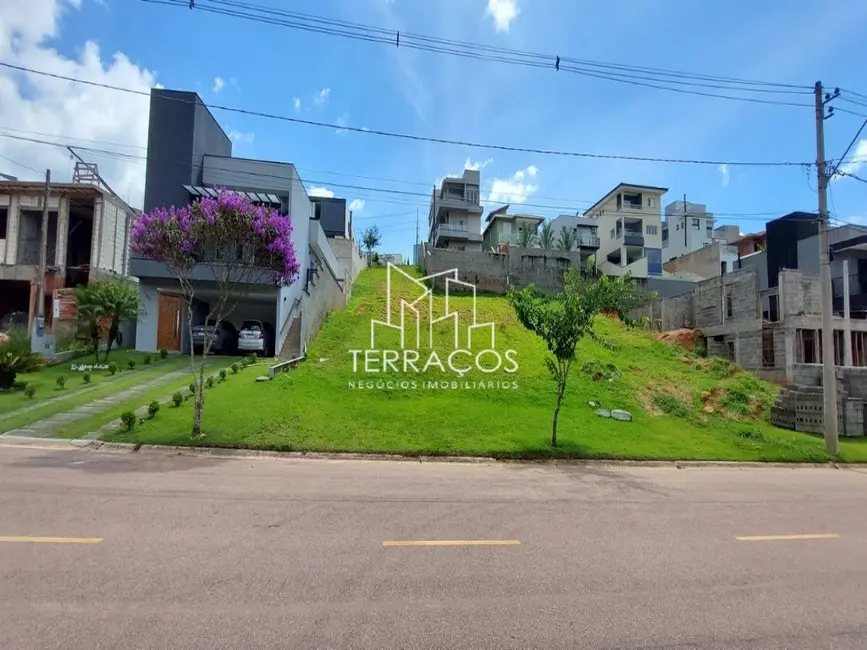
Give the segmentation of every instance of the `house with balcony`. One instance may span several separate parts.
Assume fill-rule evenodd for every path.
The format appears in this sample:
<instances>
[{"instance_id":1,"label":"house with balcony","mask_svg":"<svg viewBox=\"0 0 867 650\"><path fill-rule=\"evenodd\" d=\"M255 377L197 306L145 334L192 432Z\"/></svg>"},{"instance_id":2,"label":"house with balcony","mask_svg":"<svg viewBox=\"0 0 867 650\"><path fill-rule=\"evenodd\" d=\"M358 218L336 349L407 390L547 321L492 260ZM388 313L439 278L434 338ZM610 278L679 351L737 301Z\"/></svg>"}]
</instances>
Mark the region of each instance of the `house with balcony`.
<instances>
[{"instance_id":1,"label":"house with balcony","mask_svg":"<svg viewBox=\"0 0 867 650\"><path fill-rule=\"evenodd\" d=\"M553 234L556 242L560 237L560 233L564 227L571 231L573 245L572 249L581 253L582 269L586 265L590 257L595 255L600 246L600 240L598 234L598 224L596 220L587 217L566 215L560 215L551 221Z\"/></svg>"},{"instance_id":2,"label":"house with balcony","mask_svg":"<svg viewBox=\"0 0 867 650\"><path fill-rule=\"evenodd\" d=\"M480 202L480 172L476 170L465 170L460 178L448 177L443 179L439 187L433 190L429 214L429 230L428 243L431 247L467 251L482 251L481 217L483 212Z\"/></svg>"},{"instance_id":3,"label":"house with balcony","mask_svg":"<svg viewBox=\"0 0 867 650\"><path fill-rule=\"evenodd\" d=\"M691 253L700 249L718 239L718 235L715 231L713 214L707 212L705 204L692 203L684 200L671 202L665 207L662 228L663 262Z\"/></svg>"},{"instance_id":4,"label":"house with balcony","mask_svg":"<svg viewBox=\"0 0 867 650\"><path fill-rule=\"evenodd\" d=\"M490 212L485 218L485 223L482 235L484 250L500 250L503 245L519 246L523 244L533 246L540 224L544 221L544 217L526 214L508 214L509 205L508 204Z\"/></svg>"},{"instance_id":5,"label":"house with balcony","mask_svg":"<svg viewBox=\"0 0 867 650\"><path fill-rule=\"evenodd\" d=\"M289 287L277 287L265 273L243 285L236 284L235 310L224 319L237 330L245 320L259 320L264 326L267 353L292 359L303 354L308 341L315 335L328 312L345 306L353 281L362 265L353 239L344 200L312 201L293 163L232 157L232 142L197 93L162 89L151 89L144 208L147 213L158 207L189 205L200 197L215 196L218 187L247 197L256 205L268 206L291 218L293 243L300 269L298 279ZM134 255L130 259L130 274L137 276L145 313L137 321L136 348L143 351L165 350L188 351L191 344L186 326L189 309L195 324L203 324L212 304L220 297L210 268L195 266L188 275L195 294L191 306L186 303L178 281L164 263ZM336 255L337 242L343 245Z\"/></svg>"},{"instance_id":6,"label":"house with balcony","mask_svg":"<svg viewBox=\"0 0 867 650\"><path fill-rule=\"evenodd\" d=\"M610 275L624 275L628 273L637 278L644 278L662 275L662 221L661 198L669 189L659 187L620 183L582 214L597 225L599 247L596 256L596 267L600 272Z\"/></svg>"}]
</instances>

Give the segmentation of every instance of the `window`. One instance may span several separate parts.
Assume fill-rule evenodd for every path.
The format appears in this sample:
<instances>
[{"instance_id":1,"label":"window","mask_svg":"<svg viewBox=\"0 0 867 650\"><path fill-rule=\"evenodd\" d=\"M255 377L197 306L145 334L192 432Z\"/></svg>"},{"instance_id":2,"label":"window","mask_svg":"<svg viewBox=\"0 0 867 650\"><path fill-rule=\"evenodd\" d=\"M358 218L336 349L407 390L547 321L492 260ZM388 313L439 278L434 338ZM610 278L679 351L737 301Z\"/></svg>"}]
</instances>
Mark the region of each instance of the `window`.
<instances>
[{"instance_id":1,"label":"window","mask_svg":"<svg viewBox=\"0 0 867 650\"><path fill-rule=\"evenodd\" d=\"M723 260L722 262L721 260L721 274L723 275L727 273L727 261Z\"/></svg>"},{"instance_id":2,"label":"window","mask_svg":"<svg viewBox=\"0 0 867 650\"><path fill-rule=\"evenodd\" d=\"M6 208L0 208L0 239L5 239L7 235L7 231L8 211Z\"/></svg>"},{"instance_id":3,"label":"window","mask_svg":"<svg viewBox=\"0 0 867 650\"><path fill-rule=\"evenodd\" d=\"M733 303L732 296L730 292L732 290L728 290L726 294L725 302L726 306L726 318L733 318Z\"/></svg>"},{"instance_id":4,"label":"window","mask_svg":"<svg viewBox=\"0 0 867 650\"><path fill-rule=\"evenodd\" d=\"M680 223L676 224L676 231L679 231L680 227Z\"/></svg>"},{"instance_id":5,"label":"window","mask_svg":"<svg viewBox=\"0 0 867 650\"><path fill-rule=\"evenodd\" d=\"M656 199L653 197L648 197L647 204L649 208L655 208L656 206Z\"/></svg>"},{"instance_id":6,"label":"window","mask_svg":"<svg viewBox=\"0 0 867 650\"><path fill-rule=\"evenodd\" d=\"M728 341L725 343L726 347L726 358L732 362L736 362L735 345L735 341Z\"/></svg>"},{"instance_id":7,"label":"window","mask_svg":"<svg viewBox=\"0 0 867 650\"><path fill-rule=\"evenodd\" d=\"M645 230L647 235L657 235L658 233L658 227L655 225L647 225Z\"/></svg>"},{"instance_id":8,"label":"window","mask_svg":"<svg viewBox=\"0 0 867 650\"><path fill-rule=\"evenodd\" d=\"M701 220L698 218L693 218L692 221L692 228L695 229L700 229L701 224Z\"/></svg>"},{"instance_id":9,"label":"window","mask_svg":"<svg viewBox=\"0 0 867 650\"><path fill-rule=\"evenodd\" d=\"M613 228L611 228L610 233L610 238L613 239L615 238L615 229Z\"/></svg>"},{"instance_id":10,"label":"window","mask_svg":"<svg viewBox=\"0 0 867 650\"><path fill-rule=\"evenodd\" d=\"M321 203L317 201L317 202L314 203L314 220L321 220L321 213L322 207Z\"/></svg>"}]
</instances>

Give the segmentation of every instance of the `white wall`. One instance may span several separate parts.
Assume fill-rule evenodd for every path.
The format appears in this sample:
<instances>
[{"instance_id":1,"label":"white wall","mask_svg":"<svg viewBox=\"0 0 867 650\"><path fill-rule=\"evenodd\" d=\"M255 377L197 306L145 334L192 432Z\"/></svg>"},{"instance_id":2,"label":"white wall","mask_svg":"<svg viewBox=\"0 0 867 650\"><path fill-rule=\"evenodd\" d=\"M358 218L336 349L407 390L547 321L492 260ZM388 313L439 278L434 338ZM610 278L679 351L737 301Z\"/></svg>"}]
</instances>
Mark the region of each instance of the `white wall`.
<instances>
[{"instance_id":1,"label":"white wall","mask_svg":"<svg viewBox=\"0 0 867 650\"><path fill-rule=\"evenodd\" d=\"M157 350L157 333L159 294L155 286L139 283L139 294L141 298L144 312L138 319L136 325L136 350L150 352Z\"/></svg>"},{"instance_id":2,"label":"white wall","mask_svg":"<svg viewBox=\"0 0 867 650\"><path fill-rule=\"evenodd\" d=\"M293 230L291 238L294 245L299 267L299 275L295 283L280 290L278 299L277 316L277 322L275 323L277 351L282 347L281 332L285 334L283 328L284 322L296 299L305 295L303 291L307 270L310 266L310 252L309 237L310 219L312 215L312 204L301 180L293 165L290 197L289 214L291 219ZM302 320L302 328L305 326ZM289 323L285 323L288 329ZM302 341L304 334L302 330Z\"/></svg>"}]
</instances>

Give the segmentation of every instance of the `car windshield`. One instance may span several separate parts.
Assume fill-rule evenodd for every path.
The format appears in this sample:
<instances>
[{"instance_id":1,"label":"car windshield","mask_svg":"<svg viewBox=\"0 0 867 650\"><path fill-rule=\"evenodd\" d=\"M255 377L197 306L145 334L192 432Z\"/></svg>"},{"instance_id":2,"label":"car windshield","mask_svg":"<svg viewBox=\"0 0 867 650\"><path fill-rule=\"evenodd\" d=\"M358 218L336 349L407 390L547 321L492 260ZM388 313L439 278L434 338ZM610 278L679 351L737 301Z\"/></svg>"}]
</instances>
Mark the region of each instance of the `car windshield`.
<instances>
[{"instance_id":1,"label":"car windshield","mask_svg":"<svg viewBox=\"0 0 867 650\"><path fill-rule=\"evenodd\" d=\"M258 321L244 321L241 328L242 330L261 331L261 323Z\"/></svg>"}]
</instances>

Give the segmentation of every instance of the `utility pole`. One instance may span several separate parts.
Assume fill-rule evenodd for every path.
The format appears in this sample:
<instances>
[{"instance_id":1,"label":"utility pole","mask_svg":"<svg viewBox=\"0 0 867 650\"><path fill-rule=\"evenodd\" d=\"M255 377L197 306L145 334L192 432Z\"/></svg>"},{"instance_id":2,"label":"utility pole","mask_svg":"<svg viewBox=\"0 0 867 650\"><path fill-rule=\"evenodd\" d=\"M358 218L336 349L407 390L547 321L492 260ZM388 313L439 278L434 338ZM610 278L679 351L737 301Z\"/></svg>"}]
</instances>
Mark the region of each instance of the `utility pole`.
<instances>
[{"instance_id":1,"label":"utility pole","mask_svg":"<svg viewBox=\"0 0 867 650\"><path fill-rule=\"evenodd\" d=\"M819 81L814 85L816 130L819 227L821 307L822 311L822 346L824 401L824 435L826 451L836 456L839 450L838 427L837 390L835 368L834 339L832 325L832 295L829 244L829 217L827 209L827 188L828 176L826 167L824 137L825 103L831 99L830 95L823 97L823 84Z\"/></svg>"},{"instance_id":2,"label":"utility pole","mask_svg":"<svg viewBox=\"0 0 867 650\"><path fill-rule=\"evenodd\" d=\"M419 235L419 210L417 206L416 214L415 235L415 245L413 253L414 261L417 266L418 264L418 257Z\"/></svg>"},{"instance_id":3,"label":"utility pole","mask_svg":"<svg viewBox=\"0 0 867 650\"><path fill-rule=\"evenodd\" d=\"M47 248L49 213L50 177L50 169L46 170L44 194L43 199L39 259L39 265L37 281L37 317L35 325L35 335L31 343L31 349L40 352L44 352L44 331L45 315L44 311L45 295L45 280L47 260Z\"/></svg>"}]
</instances>

